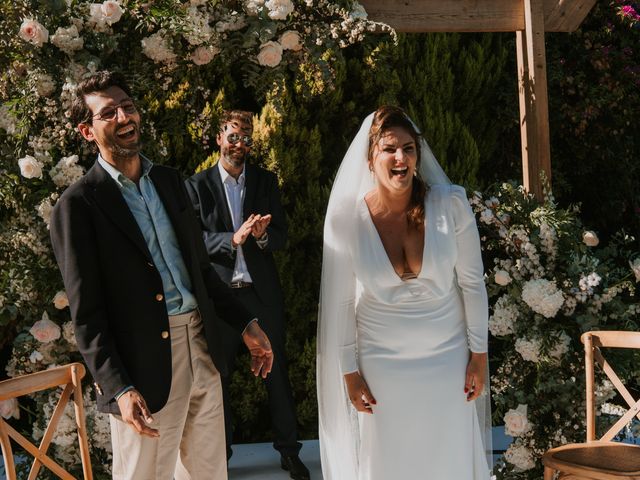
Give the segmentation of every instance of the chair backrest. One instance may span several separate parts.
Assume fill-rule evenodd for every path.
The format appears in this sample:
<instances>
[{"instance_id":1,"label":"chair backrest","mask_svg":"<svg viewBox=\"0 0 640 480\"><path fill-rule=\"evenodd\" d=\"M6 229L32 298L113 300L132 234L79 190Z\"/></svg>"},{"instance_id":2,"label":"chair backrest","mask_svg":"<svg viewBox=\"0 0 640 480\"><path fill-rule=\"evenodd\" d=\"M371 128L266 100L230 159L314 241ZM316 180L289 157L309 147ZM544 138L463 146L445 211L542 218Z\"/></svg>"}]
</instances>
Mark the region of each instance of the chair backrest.
<instances>
[{"instance_id":1,"label":"chair backrest","mask_svg":"<svg viewBox=\"0 0 640 480\"><path fill-rule=\"evenodd\" d=\"M602 354L601 347L614 348L640 349L640 332L616 331L591 331L583 334L580 339L584 345L585 353L587 423L586 442L599 441L611 441L631 420L634 416L640 419L640 400L635 400ZM629 406L629 410L598 440L596 439L595 384L595 363L596 361Z\"/></svg>"},{"instance_id":2,"label":"chair backrest","mask_svg":"<svg viewBox=\"0 0 640 480\"><path fill-rule=\"evenodd\" d=\"M78 362L31 374L5 380L0 382L0 401L6 400L48 389L64 386L61 396L49 422L38 448L13 428L0 417L0 443L2 450L7 480L17 480L11 444L11 438L35 458L34 459L28 479L35 480L42 465L46 467L61 479L76 480L73 476L49 457L46 453L50 445L58 423L73 393L73 398L78 435L79 447L83 468L83 475L85 480L93 480L90 462L82 394L81 381L85 374L85 367Z\"/></svg>"}]
</instances>

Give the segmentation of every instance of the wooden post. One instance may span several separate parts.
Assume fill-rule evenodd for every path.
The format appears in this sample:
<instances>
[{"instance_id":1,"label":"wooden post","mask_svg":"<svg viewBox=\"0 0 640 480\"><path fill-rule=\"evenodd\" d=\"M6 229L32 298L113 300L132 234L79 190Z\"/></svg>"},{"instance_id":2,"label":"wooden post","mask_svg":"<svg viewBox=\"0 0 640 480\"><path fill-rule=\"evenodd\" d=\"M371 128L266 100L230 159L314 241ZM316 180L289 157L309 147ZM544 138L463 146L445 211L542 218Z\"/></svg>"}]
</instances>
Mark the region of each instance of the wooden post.
<instances>
[{"instance_id":1,"label":"wooden post","mask_svg":"<svg viewBox=\"0 0 640 480\"><path fill-rule=\"evenodd\" d=\"M544 171L548 180L551 181L550 147L546 63L544 36L544 21L543 0L524 0L525 31L516 31L519 86L520 114L523 170L523 184L526 190L534 194L540 201L543 197L542 186L540 179L540 173Z\"/></svg>"}]
</instances>

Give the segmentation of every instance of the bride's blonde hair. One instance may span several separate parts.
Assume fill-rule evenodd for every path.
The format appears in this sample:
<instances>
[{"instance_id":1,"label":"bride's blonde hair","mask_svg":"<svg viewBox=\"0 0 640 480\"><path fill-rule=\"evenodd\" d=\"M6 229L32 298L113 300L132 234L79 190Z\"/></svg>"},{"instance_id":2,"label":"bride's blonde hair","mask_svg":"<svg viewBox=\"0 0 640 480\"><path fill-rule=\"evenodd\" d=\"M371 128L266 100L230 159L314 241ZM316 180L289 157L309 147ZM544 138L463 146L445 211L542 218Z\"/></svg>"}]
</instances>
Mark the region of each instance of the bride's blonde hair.
<instances>
[{"instance_id":1,"label":"bride's blonde hair","mask_svg":"<svg viewBox=\"0 0 640 480\"><path fill-rule=\"evenodd\" d=\"M371 127L369 131L369 138L368 161L372 162L374 149L386 132L390 129L396 127L401 128L411 135L414 140L416 149L417 159L415 174L412 184L412 189L409 207L407 214L409 225L417 229L422 228L424 224L425 212L424 204L428 188L425 182L421 177L419 170L421 158L421 149L420 134L416 129L415 125L401 108L395 106L383 105L376 110Z\"/></svg>"}]
</instances>

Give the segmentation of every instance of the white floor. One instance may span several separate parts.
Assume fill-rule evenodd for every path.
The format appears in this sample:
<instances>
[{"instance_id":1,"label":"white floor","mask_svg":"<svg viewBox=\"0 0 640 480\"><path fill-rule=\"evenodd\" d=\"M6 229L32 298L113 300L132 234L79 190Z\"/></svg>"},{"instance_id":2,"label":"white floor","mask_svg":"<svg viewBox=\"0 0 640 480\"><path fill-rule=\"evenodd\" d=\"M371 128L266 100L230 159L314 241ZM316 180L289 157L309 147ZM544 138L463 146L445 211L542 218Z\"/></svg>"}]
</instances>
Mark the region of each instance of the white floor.
<instances>
[{"instance_id":1,"label":"white floor","mask_svg":"<svg viewBox=\"0 0 640 480\"><path fill-rule=\"evenodd\" d=\"M229 463L229 480L289 480L289 474L280 468L280 457L278 452L272 448L271 443L256 443L252 444L242 444L233 446L234 453ZM308 440L302 442L303 446L300 452L300 458L310 470L312 480L322 480L318 440ZM493 427L493 449L497 451L506 449L512 439L504 434L504 427ZM5 480L4 470L0 456L0 480ZM495 455L494 460L499 456Z\"/></svg>"},{"instance_id":2,"label":"white floor","mask_svg":"<svg viewBox=\"0 0 640 480\"><path fill-rule=\"evenodd\" d=\"M289 473L281 469L279 453L273 449L271 443L259 443L257 444L242 444L233 446L234 453L229 463L229 480L285 480L289 478ZM322 480L318 440L302 441L303 446L300 452L300 458L310 471L312 480Z\"/></svg>"}]
</instances>

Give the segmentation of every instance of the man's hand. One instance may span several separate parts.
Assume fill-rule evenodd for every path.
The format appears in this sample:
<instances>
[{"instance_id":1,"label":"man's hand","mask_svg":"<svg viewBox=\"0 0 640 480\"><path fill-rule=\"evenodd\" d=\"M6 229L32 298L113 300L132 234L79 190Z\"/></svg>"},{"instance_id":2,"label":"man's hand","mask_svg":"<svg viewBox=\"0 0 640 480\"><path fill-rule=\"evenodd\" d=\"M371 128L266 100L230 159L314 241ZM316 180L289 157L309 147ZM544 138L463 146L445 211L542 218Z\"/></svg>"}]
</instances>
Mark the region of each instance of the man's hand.
<instances>
[{"instance_id":1,"label":"man's hand","mask_svg":"<svg viewBox=\"0 0 640 480\"><path fill-rule=\"evenodd\" d=\"M251 231L252 235L257 239L260 239L264 235L272 217L271 214L262 216L258 215Z\"/></svg>"},{"instance_id":2,"label":"man's hand","mask_svg":"<svg viewBox=\"0 0 640 480\"><path fill-rule=\"evenodd\" d=\"M243 245L251 232L255 222L261 219L259 215L252 214L240 227L233 235L232 240L232 244L235 248L240 245Z\"/></svg>"},{"instance_id":3,"label":"man's hand","mask_svg":"<svg viewBox=\"0 0 640 480\"><path fill-rule=\"evenodd\" d=\"M145 400L137 390L133 389L126 392L118 398L117 402L122 416L122 420L136 430L139 434L151 437L159 437L159 431L146 426L154 421L148 409Z\"/></svg>"},{"instance_id":4,"label":"man's hand","mask_svg":"<svg viewBox=\"0 0 640 480\"><path fill-rule=\"evenodd\" d=\"M257 321L252 321L246 328L242 335L243 340L250 352L251 356L251 370L255 376L261 375L265 379L271 370L273 362L273 354L269 339L259 325Z\"/></svg>"}]
</instances>

